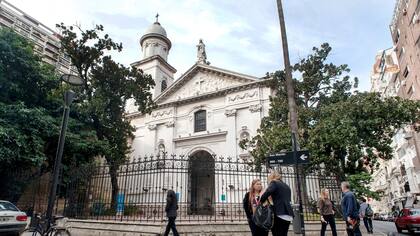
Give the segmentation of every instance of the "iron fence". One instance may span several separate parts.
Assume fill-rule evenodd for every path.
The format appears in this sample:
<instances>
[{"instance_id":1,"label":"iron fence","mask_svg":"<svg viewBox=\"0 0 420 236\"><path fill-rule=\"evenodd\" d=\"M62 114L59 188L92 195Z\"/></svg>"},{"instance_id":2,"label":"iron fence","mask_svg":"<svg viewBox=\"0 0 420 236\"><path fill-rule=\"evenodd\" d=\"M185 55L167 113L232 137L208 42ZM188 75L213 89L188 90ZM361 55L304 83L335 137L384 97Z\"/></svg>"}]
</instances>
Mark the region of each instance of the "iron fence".
<instances>
[{"instance_id":1,"label":"iron fence","mask_svg":"<svg viewBox=\"0 0 420 236\"><path fill-rule=\"evenodd\" d=\"M66 194L63 205L64 214L69 217L81 219L157 222L165 219L165 213L166 193L168 189L174 190L177 196L179 204L177 221L240 221L247 220L242 205L243 198L253 179L260 179L266 188L268 172L264 166L259 168L240 159L226 158L199 152L192 156L174 155L152 156L141 158L122 164L115 173L114 184L110 174L112 171L108 165L102 164L72 170L71 178L65 190ZM332 201L339 202L341 195L337 178L328 174L323 170L314 170L303 175L303 202L305 220L319 220L316 204L321 188L329 188ZM290 166L284 166L277 168L282 175L282 180L292 188L292 200L297 204L296 187L296 173L294 168Z\"/></svg>"}]
</instances>

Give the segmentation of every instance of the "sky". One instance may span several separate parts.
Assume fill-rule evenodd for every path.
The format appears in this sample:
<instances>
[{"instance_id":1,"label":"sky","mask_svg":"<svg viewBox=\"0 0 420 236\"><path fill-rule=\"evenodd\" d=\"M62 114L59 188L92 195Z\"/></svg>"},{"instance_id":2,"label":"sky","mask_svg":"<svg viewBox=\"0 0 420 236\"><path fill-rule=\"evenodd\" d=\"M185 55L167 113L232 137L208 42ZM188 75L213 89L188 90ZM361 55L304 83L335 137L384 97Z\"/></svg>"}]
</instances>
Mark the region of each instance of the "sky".
<instances>
[{"instance_id":1,"label":"sky","mask_svg":"<svg viewBox=\"0 0 420 236\"><path fill-rule=\"evenodd\" d=\"M149 25L154 22L156 13L160 14L159 21L166 30L172 45L167 61L178 70L175 77L178 78L196 62L196 46L201 37L206 45L207 60L214 66L259 77L263 77L268 72L273 72L283 68L283 62L276 0L117 0L7 0L12 4L44 24L54 29L56 23L79 24L86 29L102 23L106 31L115 41L123 43L124 48L122 52L114 55L114 59L126 65L142 59L141 49L139 43L140 38ZM330 61L336 64L348 64L351 70L350 74L359 78L359 90L364 91L370 90L370 73L377 51L392 47L389 25L392 17L395 0L283 0L291 63L295 63L309 54L314 46L318 46L327 41L333 48Z\"/></svg>"}]
</instances>

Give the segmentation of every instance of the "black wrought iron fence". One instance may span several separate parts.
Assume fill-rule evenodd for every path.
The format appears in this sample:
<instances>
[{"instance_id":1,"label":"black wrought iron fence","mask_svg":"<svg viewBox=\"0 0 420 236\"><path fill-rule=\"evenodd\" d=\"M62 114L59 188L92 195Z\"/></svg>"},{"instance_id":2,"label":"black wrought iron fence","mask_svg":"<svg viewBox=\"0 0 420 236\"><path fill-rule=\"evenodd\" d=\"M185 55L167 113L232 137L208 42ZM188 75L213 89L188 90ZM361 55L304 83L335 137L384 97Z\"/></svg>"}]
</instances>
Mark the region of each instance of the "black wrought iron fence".
<instances>
[{"instance_id":1,"label":"black wrought iron fence","mask_svg":"<svg viewBox=\"0 0 420 236\"><path fill-rule=\"evenodd\" d=\"M155 222L162 221L165 217L166 193L168 189L174 190L179 202L178 221L242 221L246 219L242 204L243 197L248 190L253 179L260 179L266 187L268 173L265 167L258 168L240 159L212 156L205 152L201 152L191 157L180 155L151 156L137 159L121 165L116 173L117 184L112 184L109 166L105 164L76 169L66 189L66 196L64 202L64 212L66 216L81 219L115 220L122 221L142 221ZM304 215L306 220L319 220L316 204L321 188L328 188L332 199L338 203L341 195L337 179L323 171L313 171L304 175L303 188ZM292 199L296 199L295 169L289 166L283 166L278 168L281 173L283 181L292 188Z\"/></svg>"}]
</instances>

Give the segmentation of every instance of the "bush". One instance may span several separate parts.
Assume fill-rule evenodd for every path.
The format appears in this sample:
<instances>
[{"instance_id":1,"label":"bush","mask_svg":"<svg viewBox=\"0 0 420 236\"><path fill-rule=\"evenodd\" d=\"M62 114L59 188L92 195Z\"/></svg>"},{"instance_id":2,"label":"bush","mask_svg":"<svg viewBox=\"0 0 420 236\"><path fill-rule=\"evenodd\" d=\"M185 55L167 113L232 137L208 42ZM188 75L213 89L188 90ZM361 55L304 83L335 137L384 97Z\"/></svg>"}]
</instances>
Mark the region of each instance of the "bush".
<instances>
[{"instance_id":1,"label":"bush","mask_svg":"<svg viewBox=\"0 0 420 236\"><path fill-rule=\"evenodd\" d=\"M140 208L138 206L132 205L127 205L129 206L125 206L124 211L124 215L126 216L139 215L141 212Z\"/></svg>"},{"instance_id":2,"label":"bush","mask_svg":"<svg viewBox=\"0 0 420 236\"><path fill-rule=\"evenodd\" d=\"M105 206L105 204L101 201L97 201L92 204L91 211L91 215L96 216L104 215L105 211L106 211Z\"/></svg>"}]
</instances>

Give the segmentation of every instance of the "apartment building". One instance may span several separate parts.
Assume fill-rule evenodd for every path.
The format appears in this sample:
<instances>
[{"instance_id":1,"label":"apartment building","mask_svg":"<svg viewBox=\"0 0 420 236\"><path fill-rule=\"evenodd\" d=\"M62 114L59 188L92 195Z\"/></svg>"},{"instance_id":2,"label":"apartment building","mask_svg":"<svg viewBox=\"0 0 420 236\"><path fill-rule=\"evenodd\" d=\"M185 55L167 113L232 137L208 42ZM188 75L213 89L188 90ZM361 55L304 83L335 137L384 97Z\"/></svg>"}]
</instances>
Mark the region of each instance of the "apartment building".
<instances>
[{"instance_id":1,"label":"apartment building","mask_svg":"<svg viewBox=\"0 0 420 236\"><path fill-rule=\"evenodd\" d=\"M43 61L54 66L60 74L64 74L75 73L75 71L71 64L70 58L60 51L61 44L60 43L60 35L40 22L35 19L5 0L0 0L0 27L10 28L17 33L33 42L35 52L42 56Z\"/></svg>"},{"instance_id":2,"label":"apartment building","mask_svg":"<svg viewBox=\"0 0 420 236\"><path fill-rule=\"evenodd\" d=\"M390 28L394 46L400 68L400 72L395 80L398 90L397 95L404 98L419 100L420 98L420 0L398 0L394 12Z\"/></svg>"},{"instance_id":3,"label":"apartment building","mask_svg":"<svg viewBox=\"0 0 420 236\"><path fill-rule=\"evenodd\" d=\"M376 56L375 62L371 76L372 85L371 92L378 92L383 98L387 97L398 96L407 99L420 100L420 17L420 0L397 0L390 26L390 30L393 42L393 47L379 52ZM379 201L373 204L378 212L384 212L394 209L398 209L411 206L420 200L420 139L419 135L412 126L406 126L398 131L394 137L391 145L394 151L393 159L386 161L380 161L379 167L373 174L373 182L371 185L373 190L384 192L383 198Z\"/></svg>"}]
</instances>

